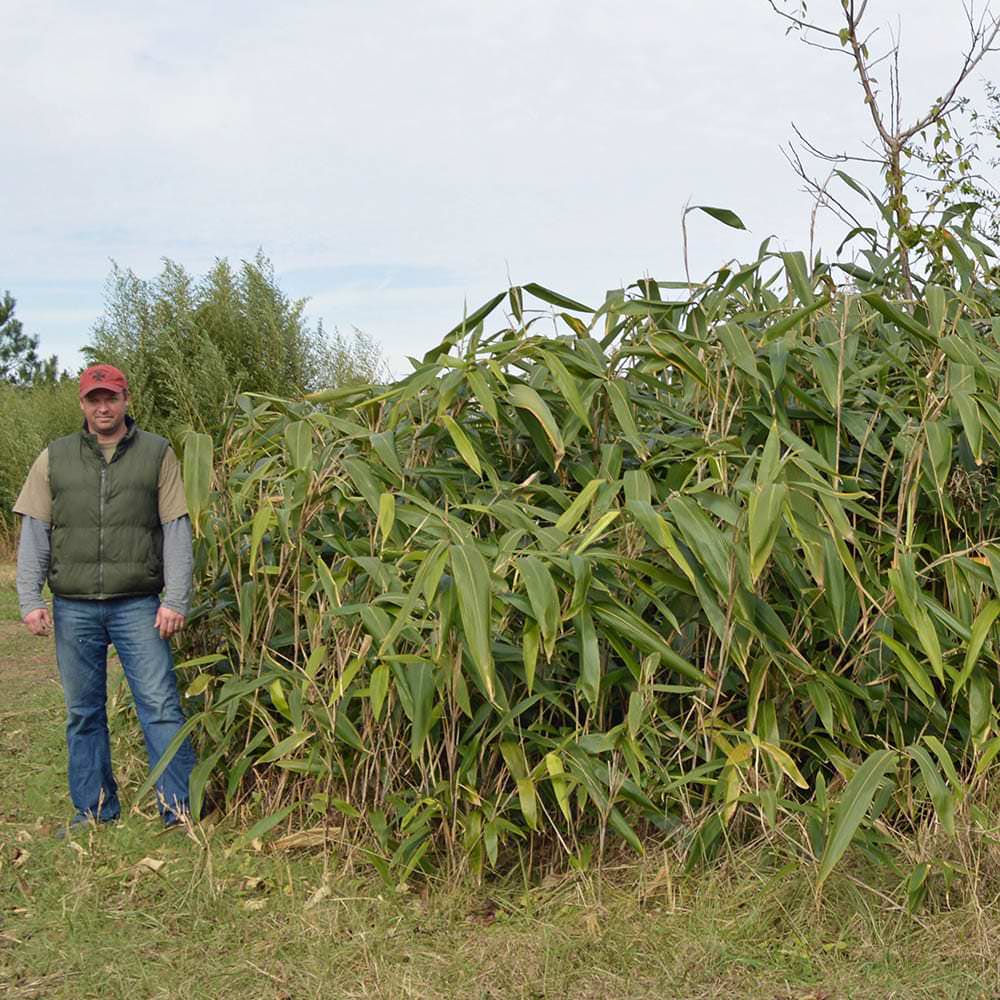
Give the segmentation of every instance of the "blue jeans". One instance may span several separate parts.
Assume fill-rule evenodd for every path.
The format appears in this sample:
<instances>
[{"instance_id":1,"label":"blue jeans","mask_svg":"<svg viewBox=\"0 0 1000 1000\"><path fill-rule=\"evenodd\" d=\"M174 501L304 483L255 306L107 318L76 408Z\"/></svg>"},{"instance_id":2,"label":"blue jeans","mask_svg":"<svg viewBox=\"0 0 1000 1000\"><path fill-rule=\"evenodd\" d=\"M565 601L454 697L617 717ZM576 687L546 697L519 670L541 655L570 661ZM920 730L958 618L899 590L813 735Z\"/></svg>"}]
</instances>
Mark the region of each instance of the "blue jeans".
<instances>
[{"instance_id":1,"label":"blue jeans","mask_svg":"<svg viewBox=\"0 0 1000 1000\"><path fill-rule=\"evenodd\" d=\"M93 600L72 599L55 596L53 604L56 651L67 711L68 774L71 799L77 811L74 822L89 818L105 822L119 817L120 807L112 771L107 715L107 655L109 643L115 646L133 696L151 768L155 766L184 722L169 643L159 635L154 623L160 600L156 596ZM186 738L156 783L158 806L162 816L169 823L188 811L190 773L195 763L195 753Z\"/></svg>"}]
</instances>

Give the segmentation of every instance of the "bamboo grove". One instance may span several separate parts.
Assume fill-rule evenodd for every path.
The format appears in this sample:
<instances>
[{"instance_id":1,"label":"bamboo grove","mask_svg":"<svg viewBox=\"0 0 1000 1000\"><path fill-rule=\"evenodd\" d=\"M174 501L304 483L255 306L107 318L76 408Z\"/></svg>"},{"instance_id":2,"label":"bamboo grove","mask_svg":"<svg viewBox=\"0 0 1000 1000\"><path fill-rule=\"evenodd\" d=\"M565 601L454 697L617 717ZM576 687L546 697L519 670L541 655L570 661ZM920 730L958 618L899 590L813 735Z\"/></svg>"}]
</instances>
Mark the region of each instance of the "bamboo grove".
<instances>
[{"instance_id":1,"label":"bamboo grove","mask_svg":"<svg viewBox=\"0 0 1000 1000\"><path fill-rule=\"evenodd\" d=\"M876 854L887 850L887 832L930 821L948 833L969 815L969 797L1000 747L995 708L1000 572L995 483L1000 424L1000 310L987 252L974 241L951 237L947 269L905 302L874 269L833 268L798 253L771 253L694 285L640 282L592 309L534 284L513 288L486 303L394 385L337 389L295 401L242 395L219 440L190 434L183 461L196 529L200 602L184 674L202 756L193 784L198 803L213 786L229 805L261 795L269 813L255 834L291 815L334 818L363 835L373 862L394 877L442 863L482 871L558 851L580 861L615 836L639 851L653 838L681 838L696 861L729 837L789 821L824 879L852 841Z\"/></svg>"}]
</instances>

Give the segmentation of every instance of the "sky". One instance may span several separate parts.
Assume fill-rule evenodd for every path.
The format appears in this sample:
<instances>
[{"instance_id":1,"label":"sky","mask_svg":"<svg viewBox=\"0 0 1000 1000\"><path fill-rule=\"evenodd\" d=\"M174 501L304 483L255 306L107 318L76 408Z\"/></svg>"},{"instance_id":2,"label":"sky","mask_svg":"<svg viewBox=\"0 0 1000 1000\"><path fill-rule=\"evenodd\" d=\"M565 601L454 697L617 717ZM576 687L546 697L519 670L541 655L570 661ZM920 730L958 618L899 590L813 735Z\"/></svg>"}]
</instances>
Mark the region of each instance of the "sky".
<instances>
[{"instance_id":1,"label":"sky","mask_svg":"<svg viewBox=\"0 0 1000 1000\"><path fill-rule=\"evenodd\" d=\"M236 261L265 252L286 294L310 298L306 315L346 334L357 327L376 340L397 373L491 295L513 283L537 282L591 304L641 277L683 278L680 217L686 204L725 206L739 213L750 232L740 233L701 215L688 217L691 275L703 277L730 258L754 258L760 241L773 234L780 249L809 249L812 202L781 153L797 125L824 150L863 152L872 128L846 57L803 46L763 0L421 0L355 0L75 2L0 0L0 123L0 291L11 290L24 328L73 370L102 308L111 261L153 278L166 257L201 275L221 256ZM904 116L921 112L949 84L968 36L959 0L870 0L868 24L882 29L872 46L900 37ZM975 99L1000 69L999 54L988 58L965 91ZM840 0L811 0L809 15L828 24L839 18ZM816 240L832 252L843 228L821 217Z\"/></svg>"}]
</instances>

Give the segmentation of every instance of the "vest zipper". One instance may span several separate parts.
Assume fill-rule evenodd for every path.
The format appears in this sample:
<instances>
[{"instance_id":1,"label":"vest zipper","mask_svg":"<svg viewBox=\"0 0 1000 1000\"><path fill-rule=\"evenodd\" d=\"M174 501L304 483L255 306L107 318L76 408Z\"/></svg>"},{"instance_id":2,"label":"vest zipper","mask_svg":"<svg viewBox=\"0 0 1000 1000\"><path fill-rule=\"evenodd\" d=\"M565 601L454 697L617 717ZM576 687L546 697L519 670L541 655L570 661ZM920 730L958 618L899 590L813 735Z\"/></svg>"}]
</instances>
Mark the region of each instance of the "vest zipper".
<instances>
[{"instance_id":1,"label":"vest zipper","mask_svg":"<svg viewBox=\"0 0 1000 1000\"><path fill-rule=\"evenodd\" d=\"M104 573L103 550L104 520L106 465L103 455L101 455L100 485L99 498L99 544L98 561L99 583L99 595L103 600L104 592Z\"/></svg>"}]
</instances>

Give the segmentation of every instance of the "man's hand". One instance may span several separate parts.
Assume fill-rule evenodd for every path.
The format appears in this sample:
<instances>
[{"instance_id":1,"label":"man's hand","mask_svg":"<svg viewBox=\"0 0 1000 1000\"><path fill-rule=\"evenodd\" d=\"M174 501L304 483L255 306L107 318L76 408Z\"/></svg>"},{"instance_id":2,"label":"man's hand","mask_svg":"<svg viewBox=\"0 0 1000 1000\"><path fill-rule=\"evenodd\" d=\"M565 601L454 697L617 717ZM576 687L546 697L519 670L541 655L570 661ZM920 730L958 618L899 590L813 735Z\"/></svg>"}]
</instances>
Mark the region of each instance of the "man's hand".
<instances>
[{"instance_id":1,"label":"man's hand","mask_svg":"<svg viewBox=\"0 0 1000 1000\"><path fill-rule=\"evenodd\" d=\"M156 613L155 626L158 630L161 637L167 640L182 629L185 623L185 617L179 613L173 610L161 605Z\"/></svg>"},{"instance_id":2,"label":"man's hand","mask_svg":"<svg viewBox=\"0 0 1000 1000\"><path fill-rule=\"evenodd\" d=\"M40 636L46 636L50 634L52 630L52 624L50 615L47 608L38 608L25 615L22 619L27 628L33 635Z\"/></svg>"}]
</instances>

